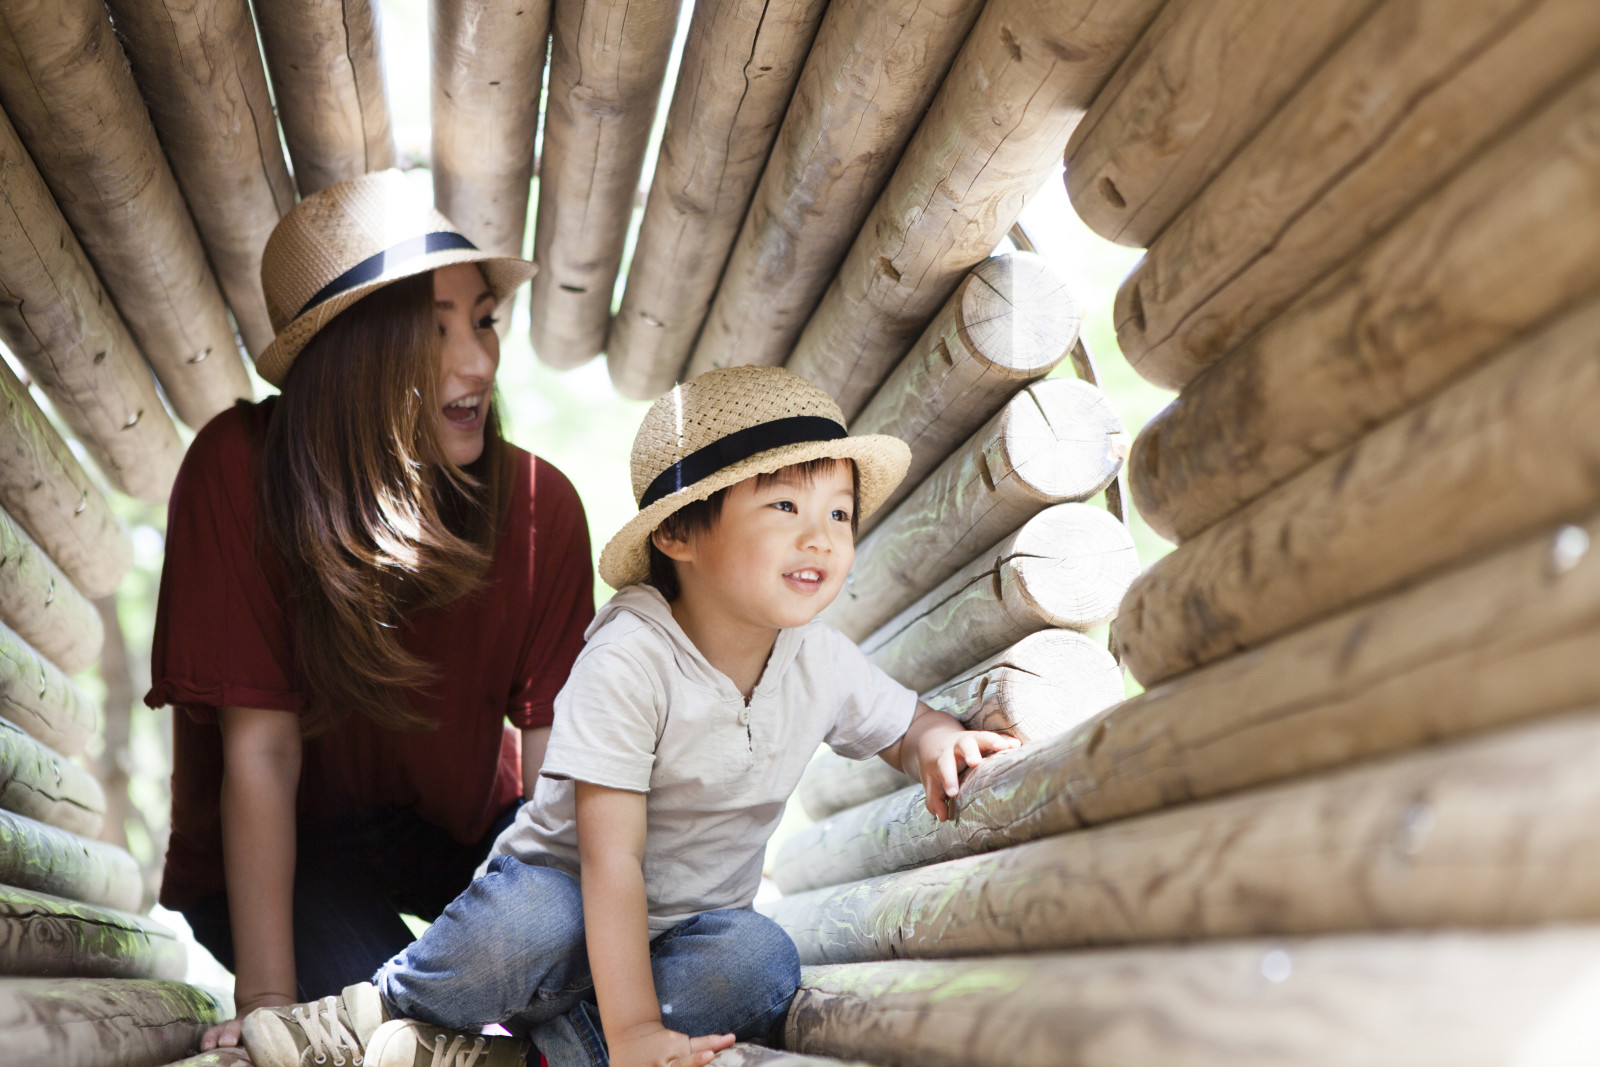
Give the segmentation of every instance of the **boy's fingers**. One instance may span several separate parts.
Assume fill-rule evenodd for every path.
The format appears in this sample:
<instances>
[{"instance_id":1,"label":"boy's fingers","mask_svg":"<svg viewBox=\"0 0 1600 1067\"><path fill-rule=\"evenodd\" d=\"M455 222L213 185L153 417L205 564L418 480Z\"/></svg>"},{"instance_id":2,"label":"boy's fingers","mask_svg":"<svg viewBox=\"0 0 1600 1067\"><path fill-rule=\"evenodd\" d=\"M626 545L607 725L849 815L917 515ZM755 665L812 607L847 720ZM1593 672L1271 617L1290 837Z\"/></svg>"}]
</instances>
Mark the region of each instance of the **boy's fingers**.
<instances>
[{"instance_id":1,"label":"boy's fingers","mask_svg":"<svg viewBox=\"0 0 1600 1067\"><path fill-rule=\"evenodd\" d=\"M729 1047L735 1043L735 1036L731 1034L715 1034L691 1038L689 1042L691 1051L698 1053L709 1051L713 1056L716 1052Z\"/></svg>"},{"instance_id":2,"label":"boy's fingers","mask_svg":"<svg viewBox=\"0 0 1600 1067\"><path fill-rule=\"evenodd\" d=\"M951 747L941 752L937 762L937 768L944 795L949 796L955 796L959 789L959 782L955 754L955 748Z\"/></svg>"}]
</instances>

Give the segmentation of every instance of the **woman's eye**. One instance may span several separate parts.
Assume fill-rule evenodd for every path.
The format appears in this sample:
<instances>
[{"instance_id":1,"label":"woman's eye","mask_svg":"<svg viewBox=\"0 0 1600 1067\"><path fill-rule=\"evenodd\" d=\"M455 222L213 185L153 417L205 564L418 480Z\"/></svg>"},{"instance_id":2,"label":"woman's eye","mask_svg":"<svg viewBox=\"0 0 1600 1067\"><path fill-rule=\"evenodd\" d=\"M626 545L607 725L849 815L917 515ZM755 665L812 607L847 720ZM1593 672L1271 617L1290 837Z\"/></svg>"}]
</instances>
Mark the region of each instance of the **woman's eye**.
<instances>
[{"instance_id":1,"label":"woman's eye","mask_svg":"<svg viewBox=\"0 0 1600 1067\"><path fill-rule=\"evenodd\" d=\"M487 315L478 321L476 328L481 330L492 329L499 321L498 317L491 315Z\"/></svg>"}]
</instances>

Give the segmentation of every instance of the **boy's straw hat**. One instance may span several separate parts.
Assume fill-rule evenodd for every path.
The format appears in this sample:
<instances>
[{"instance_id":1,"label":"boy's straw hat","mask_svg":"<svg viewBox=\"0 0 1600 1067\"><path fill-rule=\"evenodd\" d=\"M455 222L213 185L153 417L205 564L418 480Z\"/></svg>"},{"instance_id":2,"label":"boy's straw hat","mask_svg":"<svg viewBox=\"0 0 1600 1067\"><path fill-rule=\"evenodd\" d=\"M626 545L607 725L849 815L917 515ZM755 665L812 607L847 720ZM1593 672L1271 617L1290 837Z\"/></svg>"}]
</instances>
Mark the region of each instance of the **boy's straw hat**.
<instances>
[{"instance_id":1,"label":"boy's straw hat","mask_svg":"<svg viewBox=\"0 0 1600 1067\"><path fill-rule=\"evenodd\" d=\"M381 286L451 264L478 262L490 289L501 303L538 268L526 260L481 251L433 206L426 193L394 168L337 183L306 197L279 221L265 245L260 274L275 338L255 362L258 373L270 383L281 386L288 369L310 338L344 309Z\"/></svg>"},{"instance_id":2,"label":"boy's straw hat","mask_svg":"<svg viewBox=\"0 0 1600 1067\"><path fill-rule=\"evenodd\" d=\"M854 460L860 483L859 512L863 517L874 511L902 480L910 460L910 449L903 441L888 435L848 436L840 408L825 392L802 377L778 367L744 366L711 370L679 386L656 401L644 417L633 445L630 476L639 512L605 546L598 565L603 581L617 589L649 579L649 535L674 511L753 476L815 459L838 458Z\"/></svg>"}]
</instances>

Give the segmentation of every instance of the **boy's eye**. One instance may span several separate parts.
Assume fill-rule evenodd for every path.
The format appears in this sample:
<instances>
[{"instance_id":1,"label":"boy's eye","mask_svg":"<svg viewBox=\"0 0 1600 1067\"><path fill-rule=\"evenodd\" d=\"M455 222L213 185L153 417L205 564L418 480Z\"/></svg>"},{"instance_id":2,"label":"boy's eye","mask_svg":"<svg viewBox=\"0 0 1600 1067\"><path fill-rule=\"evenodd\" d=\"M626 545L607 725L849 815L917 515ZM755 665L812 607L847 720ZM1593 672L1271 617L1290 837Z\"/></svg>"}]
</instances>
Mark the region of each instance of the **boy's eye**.
<instances>
[{"instance_id":1,"label":"boy's eye","mask_svg":"<svg viewBox=\"0 0 1600 1067\"><path fill-rule=\"evenodd\" d=\"M835 509L831 512L831 516L835 521L846 522L850 522L850 514L848 510L844 509Z\"/></svg>"},{"instance_id":2,"label":"boy's eye","mask_svg":"<svg viewBox=\"0 0 1600 1067\"><path fill-rule=\"evenodd\" d=\"M770 505L782 511L793 513L797 510L795 505L792 501L786 500L779 500Z\"/></svg>"}]
</instances>

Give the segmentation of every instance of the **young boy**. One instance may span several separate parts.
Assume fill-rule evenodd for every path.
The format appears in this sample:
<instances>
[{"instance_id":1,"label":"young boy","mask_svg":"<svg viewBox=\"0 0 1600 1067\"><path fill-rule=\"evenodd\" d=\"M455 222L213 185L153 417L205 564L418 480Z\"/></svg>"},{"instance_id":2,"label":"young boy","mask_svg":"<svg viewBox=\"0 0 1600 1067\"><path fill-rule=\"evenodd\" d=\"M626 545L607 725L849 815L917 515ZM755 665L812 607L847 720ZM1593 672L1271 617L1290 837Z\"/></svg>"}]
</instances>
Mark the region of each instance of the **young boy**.
<instances>
[{"instance_id":1,"label":"young boy","mask_svg":"<svg viewBox=\"0 0 1600 1067\"><path fill-rule=\"evenodd\" d=\"M819 388L779 368L743 367L709 372L660 399L646 415L634 445L631 470L640 512L605 546L600 575L619 592L599 614L560 697L538 788L475 881L417 942L379 971L372 986L355 986L317 1005L257 1011L245 1024L246 1043L260 1067L364 1047L367 1067L520 1063L522 1045L459 1033L497 1022L527 1028L552 1067L703 1065L736 1040L774 1037L800 979L797 953L782 929L749 908L759 884L764 847L817 744L858 759L877 755L924 784L931 813L945 819L959 769L1016 743L996 734L966 730L873 667L851 642L814 619L836 596L851 565L857 516L879 506L903 476L910 451L892 436L847 436L838 407Z\"/></svg>"}]
</instances>

